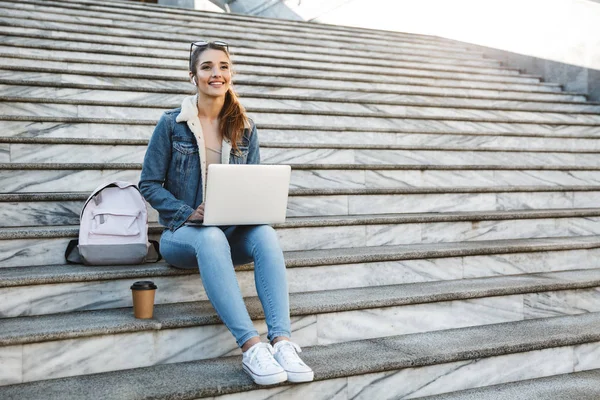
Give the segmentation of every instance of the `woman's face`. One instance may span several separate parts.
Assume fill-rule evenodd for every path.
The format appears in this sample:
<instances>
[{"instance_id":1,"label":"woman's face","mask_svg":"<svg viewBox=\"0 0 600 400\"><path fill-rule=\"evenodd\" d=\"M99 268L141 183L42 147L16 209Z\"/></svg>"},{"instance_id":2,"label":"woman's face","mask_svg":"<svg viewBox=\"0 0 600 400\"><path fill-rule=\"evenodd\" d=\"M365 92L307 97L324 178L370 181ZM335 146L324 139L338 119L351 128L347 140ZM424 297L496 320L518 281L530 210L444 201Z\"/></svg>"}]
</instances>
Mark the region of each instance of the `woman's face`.
<instances>
[{"instance_id":1,"label":"woman's face","mask_svg":"<svg viewBox=\"0 0 600 400\"><path fill-rule=\"evenodd\" d=\"M196 76L197 87L200 94L213 97L217 97L224 96L229 88L231 83L231 65L227 54L223 51L212 49L207 49L201 53L197 65Z\"/></svg>"}]
</instances>

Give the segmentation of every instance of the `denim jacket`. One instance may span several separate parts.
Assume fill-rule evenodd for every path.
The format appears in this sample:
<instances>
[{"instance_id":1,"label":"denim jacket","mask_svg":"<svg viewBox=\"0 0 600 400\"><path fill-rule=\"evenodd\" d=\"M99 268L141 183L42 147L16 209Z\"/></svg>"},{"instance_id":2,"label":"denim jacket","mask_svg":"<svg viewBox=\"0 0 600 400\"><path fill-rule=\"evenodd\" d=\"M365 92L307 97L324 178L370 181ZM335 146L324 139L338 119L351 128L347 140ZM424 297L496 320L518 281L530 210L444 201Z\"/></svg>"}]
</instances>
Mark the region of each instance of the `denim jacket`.
<instances>
[{"instance_id":1,"label":"denim jacket","mask_svg":"<svg viewBox=\"0 0 600 400\"><path fill-rule=\"evenodd\" d=\"M200 203L196 204L196 195L200 189L203 202L205 198L205 185L207 172L205 143L196 105L197 96L189 96L184 99L181 107L163 113L154 130L144 158L139 186L140 191L148 203L159 212L159 222L173 231L183 225ZM255 125L251 120L250 125L246 127L237 153L233 150L229 139L223 138L221 164L260 164L259 142Z\"/></svg>"}]
</instances>

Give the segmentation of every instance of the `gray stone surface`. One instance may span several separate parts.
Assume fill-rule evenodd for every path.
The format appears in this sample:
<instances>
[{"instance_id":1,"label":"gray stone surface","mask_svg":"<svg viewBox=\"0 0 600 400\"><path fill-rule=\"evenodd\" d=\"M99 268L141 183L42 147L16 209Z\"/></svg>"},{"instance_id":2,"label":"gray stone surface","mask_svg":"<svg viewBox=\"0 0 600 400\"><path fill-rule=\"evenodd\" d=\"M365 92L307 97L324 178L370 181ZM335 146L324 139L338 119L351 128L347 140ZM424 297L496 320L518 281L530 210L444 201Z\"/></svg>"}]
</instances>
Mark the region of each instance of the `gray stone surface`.
<instances>
[{"instance_id":1,"label":"gray stone surface","mask_svg":"<svg viewBox=\"0 0 600 400\"><path fill-rule=\"evenodd\" d=\"M490 67L427 63L427 64L411 61L398 61L392 64L381 59L383 64L391 68L380 72L382 76L388 76L400 75L408 73L419 76L426 76L435 73L470 73L469 79L477 80L483 76L488 76L493 80L505 80L510 77L523 80L534 80L539 83L539 77L500 67ZM237 66L249 66L284 67L299 68L303 70L366 72L364 66L357 62L337 62L333 60L325 64L319 60L301 59L294 60L290 57L275 57L266 60L258 55L249 51L242 51L241 55L237 52L231 56ZM99 62L92 54L85 52L79 54L66 51L59 43L46 42L49 46L43 46L41 42L32 43L26 52L20 45L22 40L15 38L9 42L18 47L12 47L6 43L0 44L0 52L7 58L49 60L61 62L88 63ZM102 58L102 65L111 65L134 66L144 68L165 69L186 68L186 61L180 58L148 57L142 54L138 55L126 56L124 52L115 49Z\"/></svg>"},{"instance_id":2,"label":"gray stone surface","mask_svg":"<svg viewBox=\"0 0 600 400\"><path fill-rule=\"evenodd\" d=\"M437 44L443 47L464 50L465 46L457 45L455 41L426 35L410 34L398 32L384 32L367 29L315 24L295 23L279 20L269 21L259 18L237 15L219 14L189 11L184 13L164 8L156 9L148 8L148 5L140 6L133 3L126 3L120 2L113 4L109 1L102 5L95 3L86 2L80 3L71 1L66 8L64 2L52 2L48 1L42 2L28 0L26 4L41 5L46 10L49 5L58 6L57 11L69 15L85 15L91 10L114 13L115 9L127 11L118 15L119 21L134 21L138 20L150 22L159 21L166 11L168 16L174 21L198 22L192 26L200 27L204 25L220 26L219 22L225 21L233 22L232 31L242 32L246 29L251 29L255 32L263 33L264 28L269 28L279 33L311 33L317 39L319 34L343 39L356 38L380 40L384 37L390 37L401 40L411 40L417 43Z\"/></svg>"},{"instance_id":3,"label":"gray stone surface","mask_svg":"<svg viewBox=\"0 0 600 400\"><path fill-rule=\"evenodd\" d=\"M349 67L332 63L319 68L319 78L380 82L404 81L408 78L413 78L415 82L432 82L428 78L471 81L476 82L490 82L512 84L526 84L534 89L538 89L540 82L538 78L526 75L485 74L480 70L475 73L469 73L463 70L449 71L447 66L441 66L437 69L407 68L398 68L371 76L365 76L365 70L356 65L349 71ZM185 65L176 66L172 65L155 65L151 64L130 66L131 62L122 62L117 65L99 60L60 59L50 56L42 60L37 57L32 57L38 60L35 67L31 67L31 60L25 55L9 54L0 64L3 68L12 69L18 67L28 71L49 71L61 68L67 68L73 72L84 72L96 71L102 74L127 74L138 73L141 78L152 76L163 77L175 77L180 76L179 72ZM241 74L254 74L262 76L277 74L290 77L306 77L314 73L316 64L305 62L299 64L294 64L284 59L266 62L258 69L254 63L244 62L253 58L240 56L235 58L236 71ZM543 84L550 87L554 84Z\"/></svg>"},{"instance_id":4,"label":"gray stone surface","mask_svg":"<svg viewBox=\"0 0 600 400\"><path fill-rule=\"evenodd\" d=\"M479 241L452 243L416 244L393 246L378 246L338 249L284 252L286 266L290 268L299 267L308 267L389 261L471 256L533 252L591 249L600 247L600 237L596 236L580 237L506 240L478 242ZM8 287L62 283L131 278L196 274L198 271L173 268L163 263L141 265L113 266L49 265L32 267L0 268L0 287ZM239 270L251 270L251 264L239 266Z\"/></svg>"},{"instance_id":5,"label":"gray stone surface","mask_svg":"<svg viewBox=\"0 0 600 400\"><path fill-rule=\"evenodd\" d=\"M291 293L290 298L290 311L292 316L296 316L368 309L425 303L431 303L518 294L580 289L600 286L600 269L512 276L409 284L302 293ZM219 319L208 301L185 303L156 305L153 320L142 321L132 318L132 308L119 309L8 319L0 326L0 345L12 345L118 333L177 328L218 323ZM254 319L264 318L258 298L248 298L246 303L250 316Z\"/></svg>"},{"instance_id":6,"label":"gray stone surface","mask_svg":"<svg viewBox=\"0 0 600 400\"><path fill-rule=\"evenodd\" d=\"M353 56L363 57L364 50L370 48L379 49L372 57L384 59L400 59L404 56L428 56L432 58L436 57L457 63L461 60L475 62L481 65L498 64L492 60L485 59L479 54L466 51L459 52L453 51L446 51L442 46L431 46L416 44L389 46L365 45L354 41L354 46L345 46L339 42L326 40L316 41L296 39L291 35L279 37L277 41L266 38L264 34L258 35L249 32L243 35L217 30L211 30L205 29L207 34L212 35L218 32L220 37L225 40L234 41L237 46L250 47L259 45L266 49L283 53L303 52L309 42L312 46L310 52L320 54L327 54L331 56ZM118 28L108 27L97 27L91 24L79 24L71 22L51 22L38 19L13 19L9 16L4 16L3 20L6 25L20 28L24 31L41 31L51 29L57 30L54 36L61 39L66 37L82 39L92 35L103 35L94 39L99 42L132 45L136 42L146 47L163 48L169 48L168 42L189 42L195 39L188 34L165 33L160 30L152 32L145 32L141 30L130 30L125 27Z\"/></svg>"},{"instance_id":7,"label":"gray stone surface","mask_svg":"<svg viewBox=\"0 0 600 400\"><path fill-rule=\"evenodd\" d=\"M256 87L237 88L238 93L243 99L245 104L250 105L267 103L304 104L314 102L318 105L334 106L338 104L363 110L368 109L378 110L399 109L399 106L440 107L452 109L464 108L473 109L513 111L596 114L600 111L600 105L591 102L583 103L572 103L558 102L558 96L555 102L508 100L496 101L484 98L471 98L409 95L367 95L359 96L354 92L339 91L334 93L321 92L317 89L293 90L289 88L281 88L277 92L265 93ZM122 91L96 90L91 92L81 89L70 88L63 86L34 87L22 85L16 82L12 84L0 84L0 95L2 99L14 101L49 102L50 99L67 104L79 104L83 102L88 104L125 105L149 106L168 109L180 106L181 96L187 94L184 90L179 94L156 94L149 91ZM123 143L127 139L120 139Z\"/></svg>"},{"instance_id":8,"label":"gray stone surface","mask_svg":"<svg viewBox=\"0 0 600 400\"><path fill-rule=\"evenodd\" d=\"M265 30L259 29L265 27L271 28L267 33L275 32L289 35L292 30L304 39L338 39L338 45L355 42L382 46L376 39L384 35L368 31L361 32L360 28L349 29L335 26L331 27L323 27L316 25L298 24L291 26L283 21L274 21L269 25L262 19L245 19L227 14L217 15L208 13L200 14L193 12L186 14L189 25L214 29L219 27L218 22L225 20L233 20L237 22L228 29L229 34L243 33L245 28L248 33L265 35ZM73 9L57 2L44 2L26 1L23 8L30 12L45 11L46 20L87 23L93 26L115 27L105 22L107 15L99 11L109 9L98 4L94 7ZM136 13L129 10L127 14L121 13L117 14L111 13L114 21L132 24L126 25L143 30L155 30L162 33L171 32L185 32L185 28L178 24L168 25L164 22L173 22L183 17L167 8L161 7L161 13L158 15L147 8L143 10L138 8ZM408 45L433 48L449 50L460 50L468 52L465 45L456 45L453 41L432 37L389 32L390 36L398 38L400 43L395 45L400 47ZM4 8L11 10L10 15L19 15L17 10L7 3ZM123 10L128 5L123 3L119 8ZM156 30L156 25L163 25L161 30ZM284 39L292 40L296 38L291 36ZM195 17L190 21L190 14ZM78 16L75 19L68 16Z\"/></svg>"},{"instance_id":9,"label":"gray stone surface","mask_svg":"<svg viewBox=\"0 0 600 400\"><path fill-rule=\"evenodd\" d=\"M597 106L588 105L580 112L576 110L567 111L557 107L548 107L534 111L523 110L523 108L496 107L486 108L480 105L476 108L444 105L440 107L436 104L398 105L379 104L376 102L364 103L333 101L326 99L322 101L289 96L282 99L272 98L266 99L250 97L244 99L246 110L251 113L260 112L287 113L308 113L318 115L361 116L383 118L414 118L425 119L478 120L502 122L521 122L590 124L599 121ZM60 99L43 99L25 96L1 96L0 100L9 104L3 106L1 110L10 115L33 114L38 115L83 117L90 112L102 108L108 116L119 116L117 109L121 109L121 117L125 119L146 117L151 118L155 117L158 111L180 107L179 102L167 103L162 102L116 101L108 100ZM34 93L38 97L44 93ZM75 106L79 106L77 112Z\"/></svg>"},{"instance_id":10,"label":"gray stone surface","mask_svg":"<svg viewBox=\"0 0 600 400\"><path fill-rule=\"evenodd\" d=\"M404 368L452 362L548 348L600 341L600 334L597 328L600 318L599 312L583 315L516 322L366 340L326 346L316 346L304 349L303 358L315 371L315 380L322 380ZM192 362L157 366L130 370L125 373L121 371L0 387L0 397L9 399L60 398L65 400L85 398L92 392L106 399L138 399L149 398L172 399L192 399L258 389L243 372L239 364L239 357L232 357Z\"/></svg>"},{"instance_id":11,"label":"gray stone surface","mask_svg":"<svg viewBox=\"0 0 600 400\"><path fill-rule=\"evenodd\" d=\"M474 45L471 48L482 51L495 59L503 60L506 65L515 68L523 69L533 73L540 74L546 80L556 82L561 84L569 91L575 91L587 94L590 100L596 101L600 101L600 72L596 69L554 61L549 59L544 59L526 55Z\"/></svg>"},{"instance_id":12,"label":"gray stone surface","mask_svg":"<svg viewBox=\"0 0 600 400\"><path fill-rule=\"evenodd\" d=\"M6 27L0 27L0 31L5 35L45 39L47 30L54 30L53 37L59 40L67 40L83 42L92 41L98 43L98 48L113 49L120 47L132 47L131 55L158 55L171 58L183 58L186 50L181 51L176 49L185 49L189 43L197 38L188 34L177 37L160 35L139 35L131 33L126 37L108 32L98 35L99 30L83 26L67 26L67 24L48 24L37 21L17 22L8 18L1 18ZM336 62L348 62L357 63L364 55L364 50L312 46L310 52L306 52L306 44L280 44L276 41L261 43L261 54L282 58L288 58L309 59L314 58L313 54L326 54ZM374 53L371 57L390 63L395 60L404 61L433 61L438 64L464 64L472 66L497 67L497 62L467 55L461 57L460 53L448 57L436 54L430 50L418 49L410 49L398 52ZM233 43L236 54L253 53L257 52L248 49L256 45L246 34L244 38ZM558 91L556 85L540 85L552 92Z\"/></svg>"},{"instance_id":13,"label":"gray stone surface","mask_svg":"<svg viewBox=\"0 0 600 400\"><path fill-rule=\"evenodd\" d=\"M504 211L496 210L465 212L390 214L343 215L304 217L288 217L285 223L272 225L277 229L286 229L312 227L329 227L336 226L369 225L450 222L473 221L487 221L554 218L583 217L588 218L600 216L600 209L594 208L578 208L576 209L560 209L510 210ZM49 226L0 228L0 240L32 238L72 237L78 234L78 226ZM88 195L76 193L46 195L42 194L4 195L0 197L0 201L8 202L41 201L57 200L66 201L79 200L84 201ZM370 192L364 190L355 192L359 194L386 194L403 193L396 190L381 189ZM155 221L149 225L149 233L161 233L164 228ZM309 190L303 190L299 189L297 193L292 192L291 194L305 196ZM519 188L513 190L503 189L507 191L528 192ZM476 188L471 192L488 192L480 188ZM314 194L319 195L324 193L316 190L310 190ZM421 193L438 193L437 189ZM337 194L337 192L325 192L325 194ZM416 193L412 190L405 193ZM465 189L467 193L472 191Z\"/></svg>"},{"instance_id":14,"label":"gray stone surface","mask_svg":"<svg viewBox=\"0 0 600 400\"><path fill-rule=\"evenodd\" d=\"M502 169L504 165L510 165L510 169L541 169L554 166L567 170L571 167L575 170L593 167L600 168L597 151L561 151L553 150L545 152L540 150L531 152L508 149L489 149L475 150L457 147L433 149L407 146L371 147L341 147L335 148L329 145L302 146L298 145L264 146L261 150L261 161L265 164L276 164L324 166L335 165L339 168L344 165L349 165L349 170L354 165L367 165L374 169L379 165L385 165L388 169L396 164L406 169L411 165L416 169L423 165L434 165L434 168L471 166L475 169L485 166ZM122 164L143 162L146 146L133 146L85 144L30 144L13 143L0 145L0 150L3 146L5 157L3 161L18 164L34 163L39 164L49 163L56 164L81 162L86 163L111 163ZM457 181L456 186L462 186Z\"/></svg>"},{"instance_id":15,"label":"gray stone surface","mask_svg":"<svg viewBox=\"0 0 600 400\"><path fill-rule=\"evenodd\" d=\"M513 85L502 83L483 84L479 82L475 82L446 79L441 86L422 85L417 81L407 78L395 84L380 82L357 82L345 80L317 79L290 76L277 79L270 75L264 76L253 74L248 74L235 79L235 85L244 91L265 92L279 91L297 93L319 90L350 92L354 95L370 93L372 98L375 88L378 95L397 95L404 94L464 97L475 97L493 99L555 101L581 99L577 94L555 91L552 87ZM19 67L0 67L0 83L14 85L21 83L30 86L38 86L43 83L52 87L94 89L111 89L123 91L143 91L159 93L176 93L187 94L191 92L188 81L179 77L170 77L163 75L146 75L141 78L133 73L118 73L83 71L73 71L66 73L59 68ZM57 73L61 73L61 79L57 79Z\"/></svg>"},{"instance_id":16,"label":"gray stone surface","mask_svg":"<svg viewBox=\"0 0 600 400\"><path fill-rule=\"evenodd\" d=\"M573 373L504 384L432 396L422 397L420 399L435 400L545 400L550 399L573 400L596 400L600 398L600 369Z\"/></svg>"},{"instance_id":17,"label":"gray stone surface","mask_svg":"<svg viewBox=\"0 0 600 400\"><path fill-rule=\"evenodd\" d=\"M515 111L421 106L368 106L327 102L299 101L252 100L247 101L246 109L252 115L267 113L279 115L283 114L293 119L295 115L328 116L345 117L344 121L359 117L367 117L377 121L381 119L395 120L400 118L404 119L429 121L446 120L472 122L540 124L586 126L600 123L600 117L593 113L564 113ZM121 118L125 121L134 120L157 120L165 109L174 108L175 104L166 105L142 104L127 102L120 103L93 102L83 101L76 104L72 101L31 101L27 98L11 98L4 98L5 102L0 104L0 112L8 117L18 118L27 115L38 117L67 118L89 118L98 115L101 109L104 118ZM290 85L298 84L315 85L315 79L290 78ZM323 88L342 88L347 83L337 83L325 77L326 81ZM261 78L249 76L252 82L270 83ZM360 88L361 84L356 81L349 81L354 88ZM383 126L380 120L374 127ZM278 81L283 81L284 77L280 76ZM393 88L392 84L385 87Z\"/></svg>"},{"instance_id":18,"label":"gray stone surface","mask_svg":"<svg viewBox=\"0 0 600 400\"><path fill-rule=\"evenodd\" d=\"M290 149L379 150L432 151L446 151L449 155L460 152L471 152L475 154L498 153L513 153L517 156L521 153L549 153L549 155L558 155L570 153L583 154L600 154L600 150L585 148L581 149L523 148L507 148L487 146L480 146L475 148L458 144L453 146L447 145L431 146L423 145L383 144L351 143L308 143L286 142L269 142L261 141L260 149ZM114 150L131 151L138 151L141 147L144 151L149 141L138 139L68 138L2 137L0 143L6 145L11 144L14 148L10 151L15 153L15 148L22 152L32 152L50 147L57 151L70 148L76 150L93 152ZM458 169L484 169L482 165L472 164L461 165L457 163L452 165L445 165L439 162L425 165L425 168L451 169L453 165ZM402 163L400 158L396 163L384 164L361 164L362 168L403 169L410 168L408 163ZM512 163L508 165L495 165L494 167L500 169L544 169L550 166ZM355 164L329 164L321 163L322 168L350 169L357 168ZM556 169L590 169L590 166L574 164L572 165L556 165ZM314 168L314 164L303 164L295 163L292 168ZM11 163L23 163L19 158L11 157ZM36 159L26 161L27 165L36 164ZM2 162L0 167L5 166L7 162ZM58 160L52 164L62 164ZM74 159L71 164L77 164Z\"/></svg>"},{"instance_id":19,"label":"gray stone surface","mask_svg":"<svg viewBox=\"0 0 600 400\"><path fill-rule=\"evenodd\" d=\"M377 129L360 131L352 129L346 131L313 129L309 130L277 128L259 125L261 140L271 144L297 143L307 145L333 145L349 142L358 145L367 145L373 143L420 147L443 146L449 148L453 146L470 146L474 149L496 148L517 150L527 148L533 151L537 149L558 150L583 150L598 151L600 147L597 140L590 138L572 138L550 137L543 135L526 135L476 134L424 133L402 133L391 130L387 131ZM65 142L69 140L76 142L80 140L101 141L112 141L119 142L126 132L137 145L148 139L152 132L152 126L129 126L125 124L106 125L98 124L76 124L30 123L14 121L4 121L4 137L0 139L7 143L12 142L25 143L36 142L52 144L54 140Z\"/></svg>"},{"instance_id":20,"label":"gray stone surface","mask_svg":"<svg viewBox=\"0 0 600 400\"><path fill-rule=\"evenodd\" d=\"M288 80L284 86L277 85L276 81L270 82L254 82L250 80L236 80L236 87L241 95L248 93L255 96L274 93L296 96L310 94L320 96L343 98L355 98L375 100L397 98L403 95L416 99L424 98L428 101L430 96L445 96L463 99L513 100L520 101L527 100L546 103L567 102L585 106L583 95L571 94L563 92L519 92L507 90L499 91L480 89L463 89L429 86L400 86L393 90L382 88L376 92L357 87L337 88L333 91L320 91L318 85L309 86ZM56 88L73 89L87 89L125 91L130 93L139 92L173 94L186 95L192 93L188 83L175 83L171 81L162 81L160 86L150 84L145 80L121 78L98 80L91 81L91 73L85 75L72 73L63 75L63 80L57 80L52 73L20 71L17 75L9 69L3 71L0 75L0 83L7 85L25 85L29 87L48 86ZM23 97L23 91L19 91L18 95ZM83 83L86 75L88 83ZM320 85L326 89L331 86Z\"/></svg>"}]
</instances>

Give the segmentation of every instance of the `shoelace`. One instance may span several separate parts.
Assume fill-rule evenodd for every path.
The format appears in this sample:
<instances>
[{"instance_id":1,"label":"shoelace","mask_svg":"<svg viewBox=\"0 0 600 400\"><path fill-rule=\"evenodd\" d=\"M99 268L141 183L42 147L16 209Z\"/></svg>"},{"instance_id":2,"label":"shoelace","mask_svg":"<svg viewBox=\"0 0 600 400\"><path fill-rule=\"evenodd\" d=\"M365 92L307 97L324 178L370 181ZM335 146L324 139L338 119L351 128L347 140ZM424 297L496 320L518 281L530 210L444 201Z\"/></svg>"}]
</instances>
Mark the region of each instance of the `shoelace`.
<instances>
[{"instance_id":1,"label":"shoelace","mask_svg":"<svg viewBox=\"0 0 600 400\"><path fill-rule=\"evenodd\" d=\"M278 345L278 350L282 355L286 362L294 362L301 365L305 365L298 356L297 353L302 352L300 346L295 343L289 341L285 341L285 343L279 346Z\"/></svg>"},{"instance_id":2,"label":"shoelace","mask_svg":"<svg viewBox=\"0 0 600 400\"><path fill-rule=\"evenodd\" d=\"M252 364L255 359L260 368L264 363L273 363L272 355L274 351L272 345L265 343L259 343L249 350L251 352L249 355L249 363Z\"/></svg>"}]
</instances>

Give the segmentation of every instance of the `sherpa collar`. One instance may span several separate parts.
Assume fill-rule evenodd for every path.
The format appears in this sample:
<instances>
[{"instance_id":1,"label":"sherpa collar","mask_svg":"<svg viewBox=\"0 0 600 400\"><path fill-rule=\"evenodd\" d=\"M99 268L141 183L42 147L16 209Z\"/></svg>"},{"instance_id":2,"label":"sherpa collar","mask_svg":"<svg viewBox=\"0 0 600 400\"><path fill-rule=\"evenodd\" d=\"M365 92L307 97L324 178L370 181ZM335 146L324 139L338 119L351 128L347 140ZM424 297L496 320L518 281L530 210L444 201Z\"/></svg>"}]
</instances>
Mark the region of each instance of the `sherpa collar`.
<instances>
[{"instance_id":1,"label":"sherpa collar","mask_svg":"<svg viewBox=\"0 0 600 400\"><path fill-rule=\"evenodd\" d=\"M192 96L188 96L183 99L181 107L181 111L176 118L176 122L185 122L189 121L193 119L197 119L198 115L197 104L197 95Z\"/></svg>"},{"instance_id":2,"label":"sherpa collar","mask_svg":"<svg viewBox=\"0 0 600 400\"><path fill-rule=\"evenodd\" d=\"M206 151L204 138L200 121L198 117L197 100L197 95L193 96L189 96L184 98L181 106L181 110L179 114L176 118L176 122L186 122L189 128L194 135L198 146L203 186L203 201L205 200L206 194L207 171L206 158ZM223 138L222 143L222 149L221 164L229 164L231 148L232 148L230 141L226 138Z\"/></svg>"}]
</instances>

